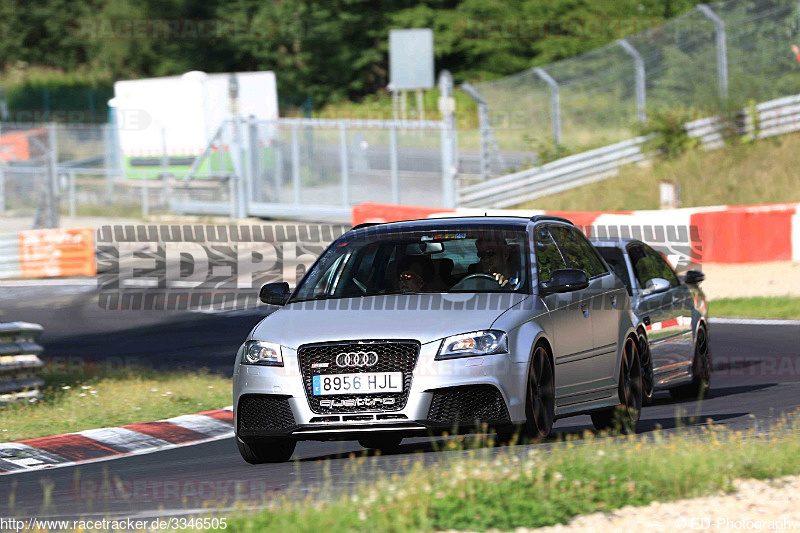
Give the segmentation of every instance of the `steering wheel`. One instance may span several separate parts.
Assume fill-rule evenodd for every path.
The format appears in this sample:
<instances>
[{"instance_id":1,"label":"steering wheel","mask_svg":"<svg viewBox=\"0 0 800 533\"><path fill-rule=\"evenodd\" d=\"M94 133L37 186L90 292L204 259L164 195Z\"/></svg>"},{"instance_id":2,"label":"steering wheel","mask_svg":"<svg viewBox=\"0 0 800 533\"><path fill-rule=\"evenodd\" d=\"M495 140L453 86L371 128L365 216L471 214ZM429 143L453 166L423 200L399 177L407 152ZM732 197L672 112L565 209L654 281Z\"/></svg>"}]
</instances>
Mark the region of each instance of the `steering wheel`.
<instances>
[{"instance_id":1,"label":"steering wheel","mask_svg":"<svg viewBox=\"0 0 800 533\"><path fill-rule=\"evenodd\" d=\"M480 273L475 273L473 274L467 275L467 276L463 278L458 282L460 283L473 279L479 278L483 278L491 280L496 282L497 281L495 277L493 275Z\"/></svg>"},{"instance_id":2,"label":"steering wheel","mask_svg":"<svg viewBox=\"0 0 800 533\"><path fill-rule=\"evenodd\" d=\"M451 289L463 289L466 282L477 279L490 280L497 286L497 281L493 275L480 273L475 273L466 276L455 284ZM486 290L490 287L484 287L486 288L480 290Z\"/></svg>"}]
</instances>

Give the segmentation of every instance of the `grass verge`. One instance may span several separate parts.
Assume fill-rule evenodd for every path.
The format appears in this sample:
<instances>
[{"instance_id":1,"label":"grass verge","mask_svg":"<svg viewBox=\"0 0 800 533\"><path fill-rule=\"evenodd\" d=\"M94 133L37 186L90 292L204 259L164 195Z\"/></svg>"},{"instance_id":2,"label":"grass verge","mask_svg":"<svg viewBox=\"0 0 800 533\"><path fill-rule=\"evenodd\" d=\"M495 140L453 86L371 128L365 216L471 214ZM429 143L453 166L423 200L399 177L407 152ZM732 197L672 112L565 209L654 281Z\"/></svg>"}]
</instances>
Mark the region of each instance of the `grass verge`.
<instances>
[{"instance_id":1,"label":"grass verge","mask_svg":"<svg viewBox=\"0 0 800 533\"><path fill-rule=\"evenodd\" d=\"M790 297L768 297L734 298L714 299L709 304L709 314L713 317L731 317L777 319L800 319L800 297Z\"/></svg>"},{"instance_id":2,"label":"grass verge","mask_svg":"<svg viewBox=\"0 0 800 533\"><path fill-rule=\"evenodd\" d=\"M270 503L258 513L243 513L230 517L227 530L235 532L278 531L288 529L295 531L384 531L513 529L519 527L538 527L568 522L575 515L616 509L628 505L645 505L651 502L693 497L732 490L732 480L742 478L770 478L800 473L800 425L789 418L777 424L768 436L756 436L754 431L743 433L709 425L694 433L656 433L619 439L595 438L589 431L580 443L570 441L550 449L509 447L493 457L488 447L455 454L449 464L427 469L417 458L407 478L384 477L373 483L365 484L353 494L325 503L313 500L293 501L286 498ZM355 461L361 468L369 457Z\"/></svg>"},{"instance_id":3,"label":"grass verge","mask_svg":"<svg viewBox=\"0 0 800 533\"><path fill-rule=\"evenodd\" d=\"M0 409L0 442L6 442L137 422L150 421L224 407L231 403L230 380L221 376L200 372L160 372L139 368L114 369L110 368L95 368L72 373L72 368L56 368L47 365L41 373L46 380L42 400L32 403L14 403Z\"/></svg>"},{"instance_id":4,"label":"grass verge","mask_svg":"<svg viewBox=\"0 0 800 533\"><path fill-rule=\"evenodd\" d=\"M563 210L609 211L659 208L659 180L672 180L680 185L682 206L735 205L800 201L800 174L796 170L800 165L800 134L789 134L749 144L730 146L714 151L692 150L672 160L655 162L651 167L628 166L622 169L618 176L561 193L522 203L519 208Z\"/></svg>"}]
</instances>

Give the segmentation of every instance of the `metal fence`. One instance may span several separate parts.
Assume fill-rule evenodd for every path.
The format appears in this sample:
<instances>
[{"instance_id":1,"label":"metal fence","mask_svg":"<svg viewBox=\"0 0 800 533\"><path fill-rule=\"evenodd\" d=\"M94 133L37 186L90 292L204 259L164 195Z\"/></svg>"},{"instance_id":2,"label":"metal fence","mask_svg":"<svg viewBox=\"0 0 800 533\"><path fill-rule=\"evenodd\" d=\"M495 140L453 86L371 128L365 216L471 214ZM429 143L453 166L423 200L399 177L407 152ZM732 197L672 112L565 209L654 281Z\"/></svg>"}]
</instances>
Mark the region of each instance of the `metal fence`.
<instances>
[{"instance_id":1,"label":"metal fence","mask_svg":"<svg viewBox=\"0 0 800 533\"><path fill-rule=\"evenodd\" d=\"M43 364L39 357L43 350L36 340L43 330L41 325L24 322L0 323L0 405L19 400L34 401L40 397L39 388L45 383L37 374Z\"/></svg>"},{"instance_id":2,"label":"metal fence","mask_svg":"<svg viewBox=\"0 0 800 533\"><path fill-rule=\"evenodd\" d=\"M647 144L655 135L643 136L556 160L551 163L469 185L460 188L458 204L465 207L485 207L504 208L615 176L623 165L646 162L653 154L648 151ZM726 137L740 137L746 140L762 139L781 134L800 131L800 94L765 102L733 114L732 118L712 117L688 122L684 126L687 137L697 139L703 149L710 150L724 146Z\"/></svg>"},{"instance_id":3,"label":"metal fence","mask_svg":"<svg viewBox=\"0 0 800 533\"><path fill-rule=\"evenodd\" d=\"M0 163L0 215L31 218L30 227L58 227L60 216L94 215L137 218L166 213L232 216L297 217L349 219L352 206L365 201L400 203L427 206L453 206L455 201L455 177L458 158L453 111L448 109L441 120L335 120L283 118L264 122L248 117L231 117L220 124L202 153L183 153L165 143L169 132L162 131L161 149L144 153L124 150L114 125L54 124L21 128L17 125L0 124L4 140ZM440 75L439 87L446 99L452 92L452 79L446 71ZM15 136L17 145L7 142L9 132Z\"/></svg>"},{"instance_id":4,"label":"metal fence","mask_svg":"<svg viewBox=\"0 0 800 533\"><path fill-rule=\"evenodd\" d=\"M731 0L726 2L700 6L659 26L576 57L524 71L499 80L475 85L474 90L487 107L487 114L500 154L525 152L534 162L540 153L553 153L559 145L572 151L598 147L640 135L639 125L655 110L680 109L697 112L697 116L714 116L721 110L744 107L749 100L764 101L797 92L800 69L790 49L800 30L800 5L797 0ZM510 169L494 164L490 174L501 174Z\"/></svg>"}]
</instances>

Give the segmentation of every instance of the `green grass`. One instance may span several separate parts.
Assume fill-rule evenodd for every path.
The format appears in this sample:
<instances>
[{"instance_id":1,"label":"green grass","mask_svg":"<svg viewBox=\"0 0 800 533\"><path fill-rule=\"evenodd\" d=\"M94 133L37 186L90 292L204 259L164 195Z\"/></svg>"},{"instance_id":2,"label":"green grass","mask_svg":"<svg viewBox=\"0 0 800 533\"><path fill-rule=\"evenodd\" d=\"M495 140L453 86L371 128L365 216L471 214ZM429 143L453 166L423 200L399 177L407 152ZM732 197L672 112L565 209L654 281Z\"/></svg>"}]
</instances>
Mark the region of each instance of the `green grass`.
<instances>
[{"instance_id":1,"label":"green grass","mask_svg":"<svg viewBox=\"0 0 800 533\"><path fill-rule=\"evenodd\" d=\"M727 298L714 300L709 303L709 312L711 316L783 319L800 319L800 297L790 297L764 297L742 298Z\"/></svg>"},{"instance_id":2,"label":"green grass","mask_svg":"<svg viewBox=\"0 0 800 533\"><path fill-rule=\"evenodd\" d=\"M173 372L163 373L141 368L116 369L87 365L82 358L68 359L55 365L45 366L40 374L46 379L42 400L34 403L13 403L0 408L0 442L5 442L138 422L144 422L224 407L231 402L230 379L201 372Z\"/></svg>"},{"instance_id":3,"label":"green grass","mask_svg":"<svg viewBox=\"0 0 800 533\"><path fill-rule=\"evenodd\" d=\"M509 530L519 527L538 527L568 522L575 515L616 509L628 505L645 505L653 501L671 500L730 491L734 478L770 478L800 473L800 423L779 422L769 436L757 437L754 432L742 433L708 425L695 434L654 432L646 436L631 436L620 439L596 438L588 431L581 442L569 441L550 449L509 447L493 458L488 448L475 449L452 455L444 465L426 468L417 458L407 459L414 463L407 477L385 476L374 483L364 484L352 495L322 488L319 499L292 500L286 497L266 503L266 508L257 513L242 512L229 518L228 530L234 532L277 531L284 530L334 533L348 531L484 530L488 529ZM358 469L369 470L371 460L366 457L353 460L353 470L346 473L358 480ZM324 494L341 494L333 500L322 498ZM450 441L450 447L459 447L457 441Z\"/></svg>"},{"instance_id":4,"label":"green grass","mask_svg":"<svg viewBox=\"0 0 800 533\"><path fill-rule=\"evenodd\" d=\"M664 161L658 160L650 167L629 166L622 169L618 176L561 193L522 203L518 208L558 210L609 211L659 208L658 184L660 180L673 180L680 184L682 207L714 205L738 205L800 201L800 138L800 134L795 133L753 143L726 147L716 151L692 150L672 160Z\"/></svg>"}]
</instances>

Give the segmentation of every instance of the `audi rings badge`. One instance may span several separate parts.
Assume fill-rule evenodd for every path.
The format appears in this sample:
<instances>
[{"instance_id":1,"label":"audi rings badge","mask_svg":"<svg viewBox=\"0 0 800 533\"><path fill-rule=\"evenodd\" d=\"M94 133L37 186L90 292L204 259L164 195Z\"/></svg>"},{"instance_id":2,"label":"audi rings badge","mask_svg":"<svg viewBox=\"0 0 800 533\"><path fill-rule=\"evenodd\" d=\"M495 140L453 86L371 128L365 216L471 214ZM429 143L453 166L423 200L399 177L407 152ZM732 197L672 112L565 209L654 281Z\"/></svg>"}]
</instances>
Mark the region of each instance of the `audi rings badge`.
<instances>
[{"instance_id":1,"label":"audi rings badge","mask_svg":"<svg viewBox=\"0 0 800 533\"><path fill-rule=\"evenodd\" d=\"M340 367L371 367L378 363L378 356L376 352L372 351L358 351L356 352L347 352L341 353L336 356L336 364Z\"/></svg>"}]
</instances>

